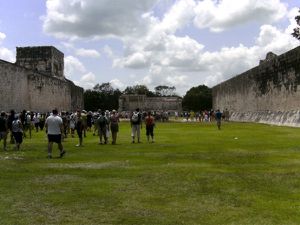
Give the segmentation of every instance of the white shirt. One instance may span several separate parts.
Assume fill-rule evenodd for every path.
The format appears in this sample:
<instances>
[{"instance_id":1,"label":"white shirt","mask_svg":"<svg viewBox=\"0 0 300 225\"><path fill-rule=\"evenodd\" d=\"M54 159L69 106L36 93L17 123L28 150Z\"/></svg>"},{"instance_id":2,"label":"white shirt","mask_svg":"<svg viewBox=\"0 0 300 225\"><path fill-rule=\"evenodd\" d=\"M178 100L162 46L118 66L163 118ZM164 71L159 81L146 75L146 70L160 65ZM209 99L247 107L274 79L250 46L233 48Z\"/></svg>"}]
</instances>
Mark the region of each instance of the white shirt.
<instances>
[{"instance_id":1,"label":"white shirt","mask_svg":"<svg viewBox=\"0 0 300 225\"><path fill-rule=\"evenodd\" d=\"M56 135L61 134L60 126L64 123L63 122L61 118L62 117L60 117L56 115L52 115L50 116L46 119L45 124L47 124L47 131L48 129L47 133L51 135Z\"/></svg>"}]
</instances>

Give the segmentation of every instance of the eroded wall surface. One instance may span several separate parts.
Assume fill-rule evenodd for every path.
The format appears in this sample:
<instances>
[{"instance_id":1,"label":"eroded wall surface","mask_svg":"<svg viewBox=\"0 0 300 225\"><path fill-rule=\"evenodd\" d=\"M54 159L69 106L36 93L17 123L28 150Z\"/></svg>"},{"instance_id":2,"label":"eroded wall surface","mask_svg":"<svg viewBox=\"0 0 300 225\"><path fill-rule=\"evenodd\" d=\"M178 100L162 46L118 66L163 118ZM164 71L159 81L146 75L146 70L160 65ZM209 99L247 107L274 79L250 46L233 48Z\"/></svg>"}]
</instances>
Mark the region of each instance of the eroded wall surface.
<instances>
[{"instance_id":1,"label":"eroded wall surface","mask_svg":"<svg viewBox=\"0 0 300 225\"><path fill-rule=\"evenodd\" d=\"M260 62L260 65L214 87L213 88L213 108L223 110L227 108L231 113L231 120L243 121L261 122L282 125L295 125L299 122L300 100L300 47L298 47L281 55L277 56L271 54L265 60ZM291 121L291 117L294 117L293 122Z\"/></svg>"}]
</instances>

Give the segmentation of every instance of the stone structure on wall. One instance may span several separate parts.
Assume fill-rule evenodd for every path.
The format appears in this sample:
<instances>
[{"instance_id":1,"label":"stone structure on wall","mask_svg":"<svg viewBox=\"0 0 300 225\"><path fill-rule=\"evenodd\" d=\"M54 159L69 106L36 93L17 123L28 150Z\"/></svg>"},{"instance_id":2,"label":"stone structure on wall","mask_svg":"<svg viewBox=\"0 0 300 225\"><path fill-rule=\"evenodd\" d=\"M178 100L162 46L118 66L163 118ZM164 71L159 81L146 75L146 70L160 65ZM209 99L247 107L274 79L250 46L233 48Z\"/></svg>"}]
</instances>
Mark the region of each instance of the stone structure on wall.
<instances>
[{"instance_id":1,"label":"stone structure on wall","mask_svg":"<svg viewBox=\"0 0 300 225\"><path fill-rule=\"evenodd\" d=\"M151 110L156 111L181 112L182 110L182 99L179 97L148 97L145 95L121 95L119 99L119 111L133 111L137 108L139 108L144 111L148 111Z\"/></svg>"},{"instance_id":2,"label":"stone structure on wall","mask_svg":"<svg viewBox=\"0 0 300 225\"><path fill-rule=\"evenodd\" d=\"M71 81L65 78L64 73L64 54L52 46L41 46L37 47L17 47L17 55L15 64L6 61L0 60L0 100L0 110L8 111L12 109L19 111L24 109L33 111L44 112L50 111L55 107L59 110L63 110L68 111L83 107L83 88L77 86Z\"/></svg>"},{"instance_id":3,"label":"stone structure on wall","mask_svg":"<svg viewBox=\"0 0 300 225\"><path fill-rule=\"evenodd\" d=\"M277 57L274 53L268 53L265 60L261 60L259 66L253 68L214 87L213 88L213 108L222 110L228 108L231 113L230 119L234 121L257 122L277 125L300 126L300 46Z\"/></svg>"}]
</instances>

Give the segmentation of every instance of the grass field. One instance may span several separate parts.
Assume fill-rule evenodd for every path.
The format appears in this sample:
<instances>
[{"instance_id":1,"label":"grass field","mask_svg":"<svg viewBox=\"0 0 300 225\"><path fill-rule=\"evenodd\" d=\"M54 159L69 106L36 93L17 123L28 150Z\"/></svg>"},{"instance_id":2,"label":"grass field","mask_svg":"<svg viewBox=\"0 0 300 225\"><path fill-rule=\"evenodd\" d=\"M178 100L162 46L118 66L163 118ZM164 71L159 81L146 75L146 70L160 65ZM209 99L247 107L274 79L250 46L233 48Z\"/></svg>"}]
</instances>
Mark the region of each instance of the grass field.
<instances>
[{"instance_id":1,"label":"grass field","mask_svg":"<svg viewBox=\"0 0 300 225\"><path fill-rule=\"evenodd\" d=\"M245 123L224 123L221 131L217 130L215 124L183 123L158 123L155 131L156 143L147 143L143 128L141 144L131 144L129 123L122 121L117 145L98 145L98 138L89 133L82 148L76 148L77 138L69 138L63 143L67 152L64 158L46 159L47 140L44 132L34 133L32 139L25 139L19 152L12 150L13 146L9 145L10 151L0 153L0 224L10 225L21 224L130 224L167 225L188 224L192 225L201 224L300 224L300 129ZM54 156L58 155L58 148L54 144Z\"/></svg>"}]
</instances>

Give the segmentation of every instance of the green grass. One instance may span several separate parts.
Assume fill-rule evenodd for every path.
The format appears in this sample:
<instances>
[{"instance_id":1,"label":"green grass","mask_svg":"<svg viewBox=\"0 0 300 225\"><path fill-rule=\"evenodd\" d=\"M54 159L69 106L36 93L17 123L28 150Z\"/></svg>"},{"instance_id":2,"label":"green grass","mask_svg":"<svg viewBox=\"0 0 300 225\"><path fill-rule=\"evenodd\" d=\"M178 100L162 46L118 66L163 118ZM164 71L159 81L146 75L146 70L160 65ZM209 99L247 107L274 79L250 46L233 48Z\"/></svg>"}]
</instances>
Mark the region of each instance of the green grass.
<instances>
[{"instance_id":1,"label":"green grass","mask_svg":"<svg viewBox=\"0 0 300 225\"><path fill-rule=\"evenodd\" d=\"M0 151L0 224L128 224L170 225L185 224L281 224L300 224L300 129L245 123L223 123L221 131L217 130L216 124L182 123L158 123L155 129L156 143L146 143L145 130L142 130L142 144L131 144L130 129L128 122L121 122L117 145L98 145L98 138L89 133L82 148L76 148L77 138L69 138L63 143L67 152L64 158L46 159L47 140L44 132L34 133L32 139L25 139L19 152L12 150L13 146L9 145L10 150L6 152ZM54 145L53 156L59 156L57 146Z\"/></svg>"}]
</instances>

